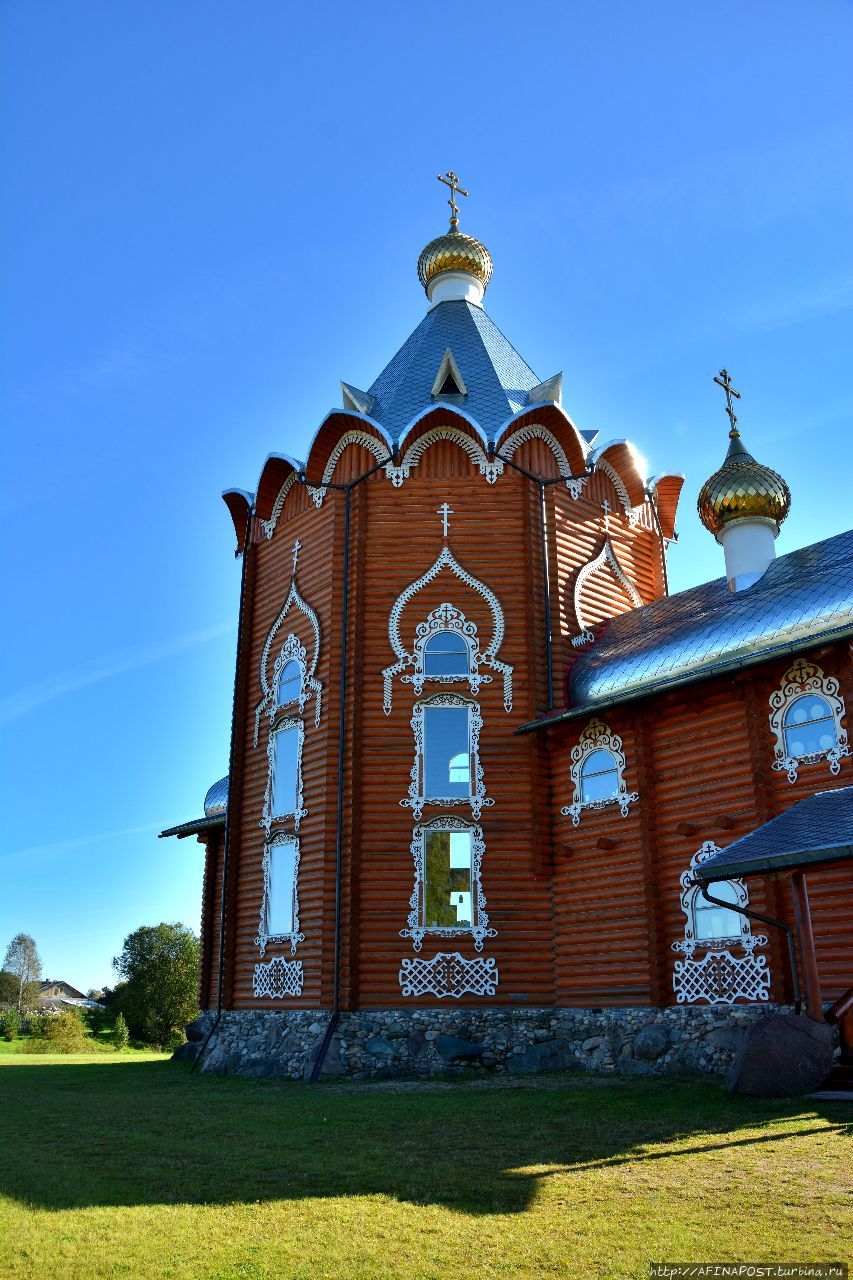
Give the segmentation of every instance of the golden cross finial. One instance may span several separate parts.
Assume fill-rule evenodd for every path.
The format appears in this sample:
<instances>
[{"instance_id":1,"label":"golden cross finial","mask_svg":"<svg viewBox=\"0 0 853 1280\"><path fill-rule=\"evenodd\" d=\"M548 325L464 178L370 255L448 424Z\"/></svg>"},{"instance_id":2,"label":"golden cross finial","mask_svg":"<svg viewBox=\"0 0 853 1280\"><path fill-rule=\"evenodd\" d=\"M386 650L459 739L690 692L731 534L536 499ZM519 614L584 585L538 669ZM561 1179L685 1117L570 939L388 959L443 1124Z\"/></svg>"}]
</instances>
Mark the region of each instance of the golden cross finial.
<instances>
[{"instance_id":1,"label":"golden cross finial","mask_svg":"<svg viewBox=\"0 0 853 1280\"><path fill-rule=\"evenodd\" d=\"M451 208L451 215L450 222L451 230L456 230L458 227L458 216L459 210L455 199L457 192L468 198L469 192L461 188L457 175L452 171L447 171L445 176L437 175L437 179L451 188L451 197L448 202Z\"/></svg>"},{"instance_id":2,"label":"golden cross finial","mask_svg":"<svg viewBox=\"0 0 853 1280\"><path fill-rule=\"evenodd\" d=\"M733 388L729 374L726 369L722 369L718 376L714 377L713 381L724 389L726 396L727 404L726 411L730 420L730 436L733 437L739 436L737 425L738 420L734 412L732 401L732 397L739 399L741 394Z\"/></svg>"}]
</instances>

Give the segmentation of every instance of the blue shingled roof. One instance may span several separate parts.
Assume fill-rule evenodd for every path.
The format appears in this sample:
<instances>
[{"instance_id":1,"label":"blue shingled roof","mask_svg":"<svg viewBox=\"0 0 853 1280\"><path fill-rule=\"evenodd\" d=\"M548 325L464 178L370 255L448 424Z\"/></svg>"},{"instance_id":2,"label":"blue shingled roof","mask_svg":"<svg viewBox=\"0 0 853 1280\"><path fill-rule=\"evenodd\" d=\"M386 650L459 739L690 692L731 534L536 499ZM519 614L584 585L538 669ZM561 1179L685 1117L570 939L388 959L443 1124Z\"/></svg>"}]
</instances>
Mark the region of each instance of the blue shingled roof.
<instances>
[{"instance_id":1,"label":"blue shingled roof","mask_svg":"<svg viewBox=\"0 0 853 1280\"><path fill-rule=\"evenodd\" d=\"M732 876L745 876L812 865L821 862L834 862L853 859L853 785L815 794L798 802L788 810L721 850L695 869L694 876L700 880L712 882Z\"/></svg>"},{"instance_id":2,"label":"blue shingled roof","mask_svg":"<svg viewBox=\"0 0 853 1280\"><path fill-rule=\"evenodd\" d=\"M489 438L493 437L504 422L528 403L528 392L541 381L481 308L462 300L444 301L431 309L369 389L375 401L370 414L397 441L405 428L420 412L441 401L462 408L476 420ZM452 352L466 387L467 396L431 397L432 387L447 348Z\"/></svg>"}]
</instances>

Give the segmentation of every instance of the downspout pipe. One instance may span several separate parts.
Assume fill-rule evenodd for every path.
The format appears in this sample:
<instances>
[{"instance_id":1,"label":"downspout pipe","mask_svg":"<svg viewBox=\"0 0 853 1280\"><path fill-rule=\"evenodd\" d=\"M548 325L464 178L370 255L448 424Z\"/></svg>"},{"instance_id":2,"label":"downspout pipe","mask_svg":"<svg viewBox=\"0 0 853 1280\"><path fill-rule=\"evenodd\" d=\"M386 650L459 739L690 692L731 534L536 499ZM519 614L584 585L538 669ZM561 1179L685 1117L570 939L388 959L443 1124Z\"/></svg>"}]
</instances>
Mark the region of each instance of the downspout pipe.
<instances>
[{"instance_id":1,"label":"downspout pipe","mask_svg":"<svg viewBox=\"0 0 853 1280\"><path fill-rule=\"evenodd\" d=\"M231 734L229 756L228 785L223 846L223 858L220 909L216 1014L213 1024L192 1064L191 1075L203 1057L221 1019L224 981L224 955L226 924L227 879L230 853L234 763L237 720L237 698L240 661L243 639L247 568L250 547L254 507L249 507L243 545L238 616L238 625L232 700Z\"/></svg>"},{"instance_id":2,"label":"downspout pipe","mask_svg":"<svg viewBox=\"0 0 853 1280\"><path fill-rule=\"evenodd\" d=\"M731 910L752 920L756 920L782 930L786 936L794 997L795 1013L800 1015L802 1007L802 998L798 964L792 930L786 923L755 911L744 908L714 897L703 881L693 880L693 884L699 887L703 897L712 904Z\"/></svg>"}]
</instances>

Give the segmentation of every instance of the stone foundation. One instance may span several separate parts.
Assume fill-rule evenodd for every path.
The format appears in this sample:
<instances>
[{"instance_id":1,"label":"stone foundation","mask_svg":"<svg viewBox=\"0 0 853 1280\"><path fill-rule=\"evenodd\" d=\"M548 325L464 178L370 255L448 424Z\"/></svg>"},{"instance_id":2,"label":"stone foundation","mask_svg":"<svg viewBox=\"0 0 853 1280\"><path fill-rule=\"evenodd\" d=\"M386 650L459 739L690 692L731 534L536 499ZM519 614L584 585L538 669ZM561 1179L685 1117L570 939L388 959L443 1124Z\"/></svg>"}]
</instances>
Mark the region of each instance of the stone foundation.
<instances>
[{"instance_id":1,"label":"stone foundation","mask_svg":"<svg viewBox=\"0 0 853 1280\"><path fill-rule=\"evenodd\" d=\"M444 1075L503 1073L523 1075L552 1070L579 1070L627 1075L726 1073L748 1025L769 1012L789 1013L789 1007L767 1004L652 1008L420 1008L369 1010L341 1014L321 1071L321 1079L377 1080ZM204 1057L203 1072L253 1077L309 1078L331 1017L326 1010L252 1011L224 1011ZM209 1012L190 1027L195 1040L212 1026L214 1015Z\"/></svg>"}]
</instances>

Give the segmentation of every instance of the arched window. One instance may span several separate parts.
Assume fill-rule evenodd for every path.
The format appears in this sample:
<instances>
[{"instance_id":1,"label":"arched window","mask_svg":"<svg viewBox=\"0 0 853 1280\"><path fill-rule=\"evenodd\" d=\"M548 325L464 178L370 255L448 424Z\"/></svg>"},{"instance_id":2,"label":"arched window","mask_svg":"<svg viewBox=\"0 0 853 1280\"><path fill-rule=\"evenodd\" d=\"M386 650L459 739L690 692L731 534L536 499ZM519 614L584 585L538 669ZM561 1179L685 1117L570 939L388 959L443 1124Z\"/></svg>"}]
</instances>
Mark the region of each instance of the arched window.
<instances>
[{"instance_id":1,"label":"arched window","mask_svg":"<svg viewBox=\"0 0 853 1280\"><path fill-rule=\"evenodd\" d=\"M816 695L804 695L795 699L787 709L783 720L786 752L788 756L800 758L816 753L828 751L837 744L837 731L832 710L824 698Z\"/></svg>"},{"instance_id":2,"label":"arched window","mask_svg":"<svg viewBox=\"0 0 853 1280\"><path fill-rule=\"evenodd\" d=\"M277 692L277 706L283 707L297 701L301 696L304 673L304 668L298 659L293 658L286 663L279 674Z\"/></svg>"},{"instance_id":3,"label":"arched window","mask_svg":"<svg viewBox=\"0 0 853 1280\"><path fill-rule=\"evenodd\" d=\"M826 675L818 665L799 658L786 673L779 687L770 696L770 727L776 739L774 769L786 771L790 782L796 782L799 767L827 760L831 774L836 775L840 772L842 758L851 754L843 722L846 713L837 678Z\"/></svg>"},{"instance_id":4,"label":"arched window","mask_svg":"<svg viewBox=\"0 0 853 1280\"><path fill-rule=\"evenodd\" d=\"M282 716L270 733L267 747L268 763L268 777L261 825L268 833L274 821L293 818L296 831L307 811L303 805L302 754L305 734L302 719Z\"/></svg>"},{"instance_id":5,"label":"arched window","mask_svg":"<svg viewBox=\"0 0 853 1280\"><path fill-rule=\"evenodd\" d=\"M582 803L586 804L615 798L619 791L619 769L614 755L608 750L595 750L584 759L581 769L581 783Z\"/></svg>"},{"instance_id":6,"label":"arched window","mask_svg":"<svg viewBox=\"0 0 853 1280\"><path fill-rule=\"evenodd\" d=\"M440 630L433 633L426 641L423 652L423 674L428 677L443 676L457 676L463 679L469 675L469 647L464 637L457 631Z\"/></svg>"},{"instance_id":7,"label":"arched window","mask_svg":"<svg viewBox=\"0 0 853 1280\"><path fill-rule=\"evenodd\" d=\"M449 782L454 783L463 783L468 784L470 781L470 756L466 751L452 756L449 761Z\"/></svg>"},{"instance_id":8,"label":"arched window","mask_svg":"<svg viewBox=\"0 0 853 1280\"><path fill-rule=\"evenodd\" d=\"M735 911L716 905L705 898L700 888L696 888L692 903L693 934L696 941L701 942L712 940L739 939L742 935L742 917ZM710 891L714 897L738 906L740 898L736 885L729 880L711 884Z\"/></svg>"},{"instance_id":9,"label":"arched window","mask_svg":"<svg viewBox=\"0 0 853 1280\"><path fill-rule=\"evenodd\" d=\"M481 809L494 803L486 794L482 768L479 763L479 736L482 724L479 704L449 692L436 694L415 704L411 723L415 739L415 755L408 798L400 803L413 809L418 821L425 805L449 806L470 804L473 817L479 819Z\"/></svg>"}]
</instances>

